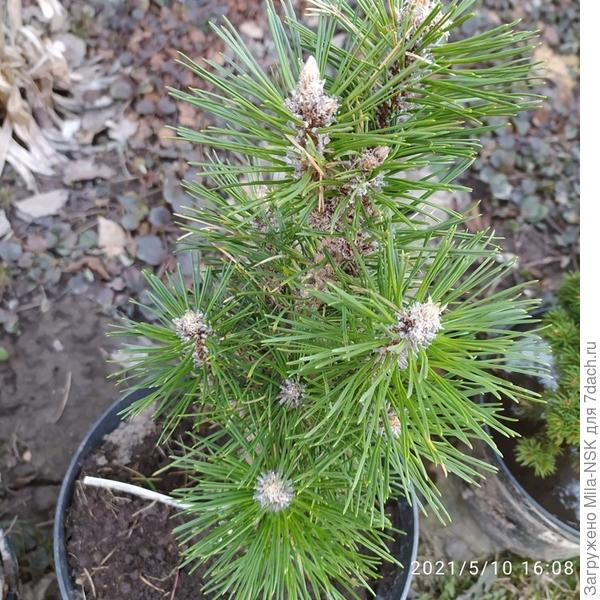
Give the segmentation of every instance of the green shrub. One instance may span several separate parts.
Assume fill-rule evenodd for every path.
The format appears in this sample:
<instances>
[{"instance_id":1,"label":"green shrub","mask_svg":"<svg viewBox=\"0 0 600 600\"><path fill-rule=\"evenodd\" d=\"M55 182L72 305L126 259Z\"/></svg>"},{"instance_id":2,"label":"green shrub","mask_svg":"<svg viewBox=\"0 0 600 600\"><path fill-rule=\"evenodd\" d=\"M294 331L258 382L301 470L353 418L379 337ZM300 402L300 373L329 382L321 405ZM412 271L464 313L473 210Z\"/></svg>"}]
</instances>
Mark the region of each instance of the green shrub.
<instances>
[{"instance_id":1,"label":"green shrub","mask_svg":"<svg viewBox=\"0 0 600 600\"><path fill-rule=\"evenodd\" d=\"M208 593L243 598L343 598L376 578L381 560L393 561L386 548L386 501L416 489L418 504L444 516L443 503L427 468L434 464L471 482L493 469L458 448L479 439L492 443L490 430L513 435L500 416L502 399L529 400L536 396L503 376L512 371L541 375L544 365L509 366L518 356L515 341L530 335L515 328L530 321L529 310L537 303L521 296L523 285L491 292L511 268L490 232L469 233L462 216L435 203L434 193L462 190L454 181L476 158L480 134L500 126L506 118L535 105L529 58L533 35L505 24L468 39L454 40L451 33L470 17L473 0L441 2L425 0L357 0L355 9L346 0L312 0L310 10L320 18L314 31L297 19L289 2L281 3L281 18L270 2L266 3L277 60L269 72L261 67L229 23L217 31L228 47L222 61L185 62L207 86L172 95L212 115L215 124L200 132L178 127L180 138L204 147L206 160L196 165L201 177L187 187L200 203L183 218L183 247L201 259L190 285L179 272L166 283L148 275L153 323L127 322L119 333L145 342L129 344L130 367L122 376L133 387L153 387L153 392L133 407L134 413L152 405L165 428L165 438L185 416L211 425L210 434L196 437L173 464L190 472L192 484L175 493L190 506L186 523L178 528L186 565L207 564ZM498 401L484 404L473 401L485 393Z\"/></svg>"}]
</instances>

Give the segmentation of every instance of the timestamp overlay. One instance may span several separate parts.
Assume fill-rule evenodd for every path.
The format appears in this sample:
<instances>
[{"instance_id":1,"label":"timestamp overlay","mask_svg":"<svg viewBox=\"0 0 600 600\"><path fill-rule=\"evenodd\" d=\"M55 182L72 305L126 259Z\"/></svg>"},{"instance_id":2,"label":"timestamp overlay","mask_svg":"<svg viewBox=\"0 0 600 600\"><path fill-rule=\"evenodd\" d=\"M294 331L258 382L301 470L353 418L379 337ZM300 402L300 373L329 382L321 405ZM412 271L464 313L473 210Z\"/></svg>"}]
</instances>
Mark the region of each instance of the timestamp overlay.
<instances>
[{"instance_id":1,"label":"timestamp overlay","mask_svg":"<svg viewBox=\"0 0 600 600\"><path fill-rule=\"evenodd\" d=\"M429 560L416 560L411 563L411 575L438 576L454 575L459 576L483 576L487 571L491 571L496 577L512 575L515 569L521 568L526 576L530 574L539 576L544 575L573 575L576 567L574 561L533 561L524 559L520 562L508 560L475 560L467 561L439 560L435 561Z\"/></svg>"}]
</instances>

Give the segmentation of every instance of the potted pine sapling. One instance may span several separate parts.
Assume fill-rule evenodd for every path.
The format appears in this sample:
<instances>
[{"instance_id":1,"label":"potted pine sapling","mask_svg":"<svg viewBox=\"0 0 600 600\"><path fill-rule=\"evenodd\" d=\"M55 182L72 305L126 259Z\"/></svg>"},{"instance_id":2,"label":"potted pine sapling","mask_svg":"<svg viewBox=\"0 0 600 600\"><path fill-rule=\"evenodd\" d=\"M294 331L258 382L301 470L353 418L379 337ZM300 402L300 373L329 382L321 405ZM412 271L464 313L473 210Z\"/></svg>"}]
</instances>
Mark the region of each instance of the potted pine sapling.
<instances>
[{"instance_id":1,"label":"potted pine sapling","mask_svg":"<svg viewBox=\"0 0 600 600\"><path fill-rule=\"evenodd\" d=\"M475 512L486 516L484 529L496 542L518 554L543 561L573 558L579 554L579 316L580 282L578 272L566 276L558 292L556 305L543 314L540 335L520 342L520 364L525 365L533 358L546 357L552 368L546 376L525 379L524 385L540 392L542 402L525 401L518 405L505 405L506 413L516 421L514 427L522 437L508 439L496 438L503 457L492 456L482 447L478 448L480 456L496 462L499 468L498 477L488 479L479 491L466 494ZM498 499L511 498L508 504Z\"/></svg>"},{"instance_id":2,"label":"potted pine sapling","mask_svg":"<svg viewBox=\"0 0 600 600\"><path fill-rule=\"evenodd\" d=\"M531 335L522 329L535 302L522 297L522 286L503 289L496 284L510 269L490 232L469 232L461 215L436 206L435 192L463 189L452 182L471 165L479 149L478 137L507 117L535 105L528 56L533 35L506 24L465 40L452 35L470 16L473 0L441 2L418 0L311 1L309 11L319 22L312 30L295 16L291 2L266 6L276 59L265 71L229 23L216 30L228 48L219 62L182 60L206 85L173 95L212 116L214 125L201 132L177 127L179 137L205 148L197 182L187 186L199 206L182 216L183 248L193 253L196 263L191 280L178 271L165 282L148 274L151 322L125 321L116 332L129 338L123 381L134 393L113 407L83 443L63 484L55 525L56 561L63 598L72 598L77 587L99 598L145 598L154 592L175 598L298 599L368 597L406 598L410 561L416 549L416 507L446 516L430 467L473 483L493 468L467 452L475 440L494 446L492 433L513 434L501 417L501 399L533 401L537 393L507 379L507 373L539 374L543 364L519 364L516 342ZM483 392L493 401L476 402ZM131 417L119 424L118 412Z\"/></svg>"}]
</instances>

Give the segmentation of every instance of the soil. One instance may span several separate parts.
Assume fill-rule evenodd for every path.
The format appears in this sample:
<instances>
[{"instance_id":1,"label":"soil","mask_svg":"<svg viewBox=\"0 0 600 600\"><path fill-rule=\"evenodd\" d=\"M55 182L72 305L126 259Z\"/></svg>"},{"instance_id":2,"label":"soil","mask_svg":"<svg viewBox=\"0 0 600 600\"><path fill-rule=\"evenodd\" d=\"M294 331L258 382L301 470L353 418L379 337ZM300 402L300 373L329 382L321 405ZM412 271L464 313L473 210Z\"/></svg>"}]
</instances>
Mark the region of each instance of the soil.
<instances>
[{"instance_id":1,"label":"soil","mask_svg":"<svg viewBox=\"0 0 600 600\"><path fill-rule=\"evenodd\" d=\"M168 471L157 477L155 473L167 465L170 451L156 446L157 432L149 420L139 420L127 423L105 438L103 445L84 462L81 477L76 486L73 503L66 520L66 532L68 556L74 582L84 598L93 598L97 600L118 600L124 598L131 600L202 600L211 598L201 592L205 568L201 567L191 575L179 568L180 554L172 528L182 521L170 507L105 490L84 486L81 479L86 475L108 478L148 487L150 481L155 490L167 494L186 483L183 474ZM399 571L392 564L382 567L382 578L373 585L379 599L391 598ZM392 503L390 509L392 522L395 528L402 529L401 515ZM397 539L389 549L395 554L399 553L403 540ZM360 598L367 600L367 593L359 592ZM140 438L139 432L145 432L144 438Z\"/></svg>"},{"instance_id":2,"label":"soil","mask_svg":"<svg viewBox=\"0 0 600 600\"><path fill-rule=\"evenodd\" d=\"M94 301L68 296L46 305L43 310L23 312L24 334L14 340L0 336L2 344L9 350L11 359L0 364L0 527L5 527L18 558L24 598L51 600L59 598L52 572L52 515L59 487L72 455L94 419L119 396L116 386L107 379L110 369L106 359L114 349L114 344L105 334L109 320Z\"/></svg>"},{"instance_id":3,"label":"soil","mask_svg":"<svg viewBox=\"0 0 600 600\"><path fill-rule=\"evenodd\" d=\"M117 495L109 491L86 487L78 482L72 507L67 517L67 544L73 579L85 598L108 600L127 598L131 600L187 599L202 600L207 597L199 591L202 585L202 568L191 575L179 569L180 558L178 545L173 535L173 527L178 521L173 510L159 503L152 503L126 495ZM85 461L81 475L91 475L148 486L150 480L157 491L167 492L186 483L180 474L169 473L156 478L153 473L167 464L167 454L156 446L157 431L149 423L138 420L136 424L119 429L107 438L102 447Z\"/></svg>"}]
</instances>

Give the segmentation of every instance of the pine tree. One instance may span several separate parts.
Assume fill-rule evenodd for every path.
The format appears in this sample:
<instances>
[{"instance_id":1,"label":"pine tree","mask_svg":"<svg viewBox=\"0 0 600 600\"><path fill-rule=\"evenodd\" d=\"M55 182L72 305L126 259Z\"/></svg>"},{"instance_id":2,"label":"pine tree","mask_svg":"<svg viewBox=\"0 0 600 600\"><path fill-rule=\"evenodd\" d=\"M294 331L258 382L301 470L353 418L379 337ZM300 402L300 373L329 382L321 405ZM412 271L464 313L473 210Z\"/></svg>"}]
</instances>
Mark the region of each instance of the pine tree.
<instances>
[{"instance_id":1,"label":"pine tree","mask_svg":"<svg viewBox=\"0 0 600 600\"><path fill-rule=\"evenodd\" d=\"M179 271L165 283L148 274L154 323L126 322L118 333L146 341L128 346L130 366L122 377L132 387L152 387L152 393L134 405L133 412L152 406L165 428L165 439L184 416L211 425L209 435L196 435L173 464L190 472L191 484L177 493L189 506L186 523L178 528L186 565L207 564L207 591L239 598L344 598L376 577L381 560L393 561L386 548L387 500L415 490L418 504L445 518L443 503L428 470L434 465L471 483L491 468L460 449L478 439L493 444L490 431L513 435L501 417L501 398L528 400L536 395L505 378L508 372L542 373L544 366L510 367L516 341L524 335L515 326L531 322L529 310L536 303L521 296L522 286L497 289L497 282L511 269L490 231L470 233L461 214L436 206L435 193L463 190L455 181L477 157L480 136L516 113L536 105L529 57L534 35L507 24L463 40L452 35L470 16L474 0L356 0L311 0L309 13L318 17L318 26L312 30L296 17L290 2L266 6L277 59L271 71L264 71L230 23L216 29L228 48L222 62L181 60L208 86L171 94L213 116L213 125L202 131L177 127L179 137L206 149L197 182L187 185L200 204L183 217L183 247L199 257L191 285ZM483 393L497 401L477 403Z\"/></svg>"}]
</instances>

